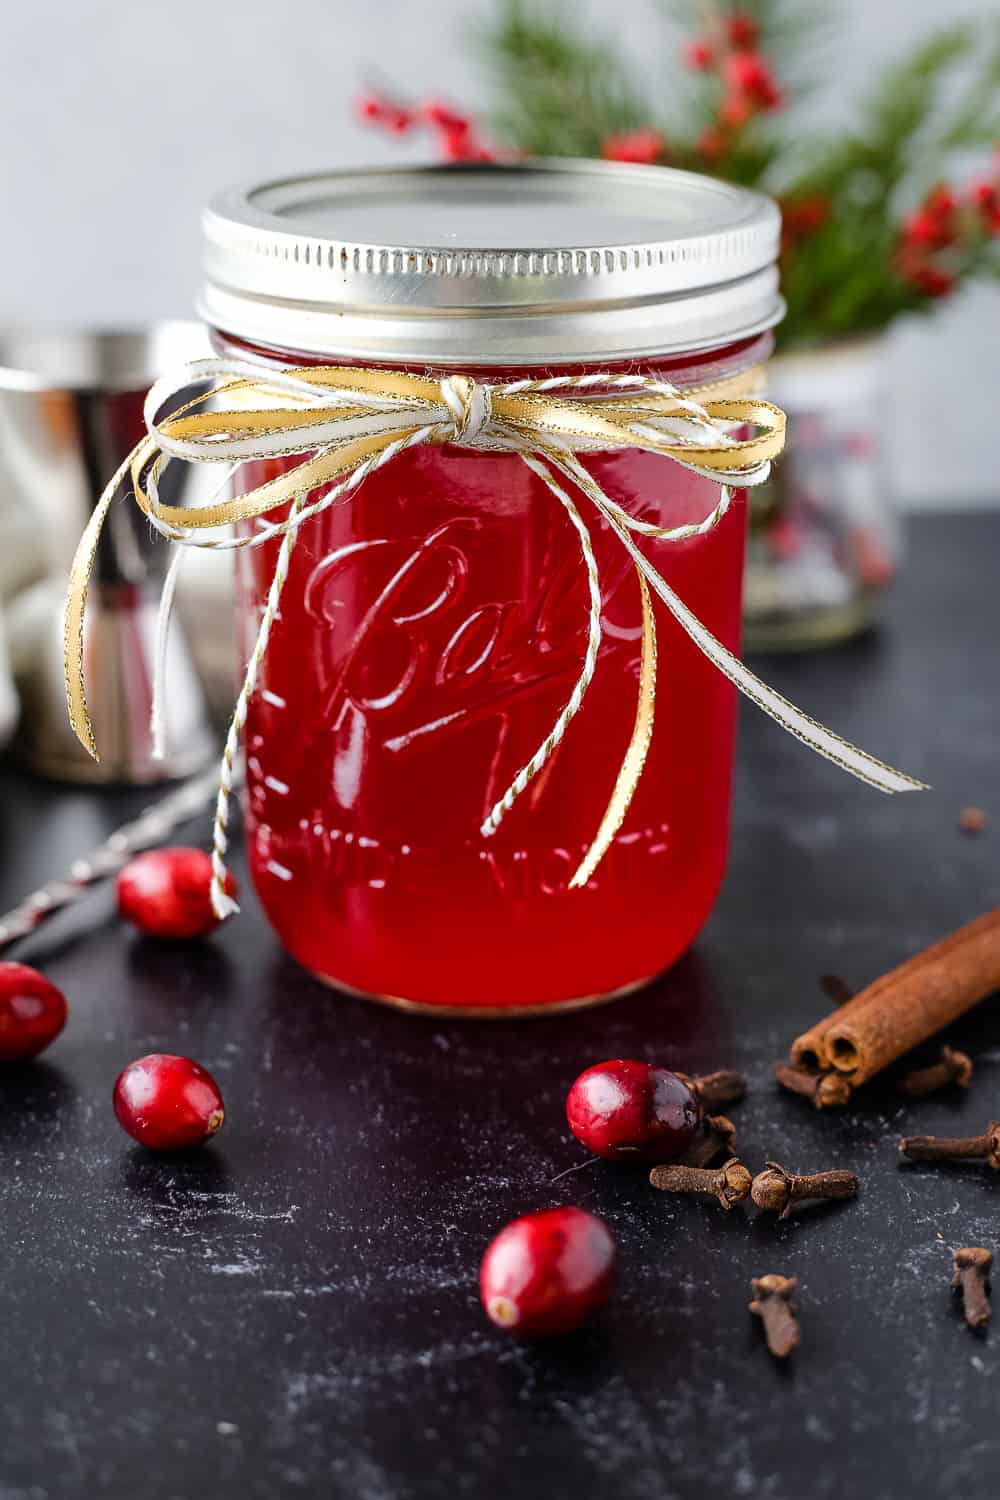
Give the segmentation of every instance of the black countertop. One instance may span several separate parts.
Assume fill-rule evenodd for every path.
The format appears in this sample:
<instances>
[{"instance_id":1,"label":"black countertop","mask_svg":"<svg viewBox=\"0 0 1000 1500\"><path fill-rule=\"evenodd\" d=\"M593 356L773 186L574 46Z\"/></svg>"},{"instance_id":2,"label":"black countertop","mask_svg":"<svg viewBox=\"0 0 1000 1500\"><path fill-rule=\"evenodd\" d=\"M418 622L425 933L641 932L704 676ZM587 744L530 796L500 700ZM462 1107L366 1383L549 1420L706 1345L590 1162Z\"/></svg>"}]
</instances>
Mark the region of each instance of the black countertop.
<instances>
[{"instance_id":1,"label":"black countertop","mask_svg":"<svg viewBox=\"0 0 1000 1500\"><path fill-rule=\"evenodd\" d=\"M948 1288L954 1246L1000 1246L1000 1177L981 1165L899 1168L896 1147L901 1131L976 1132L1000 1112L1000 1006L987 1004L952 1033L977 1056L971 1094L903 1106L888 1081L870 1087L847 1113L822 1116L774 1089L771 1066L795 1033L828 1008L816 980L830 970L859 985L1000 899L1000 516L915 521L909 561L882 635L826 655L761 663L770 681L852 739L936 786L922 798L882 799L815 759L750 708L742 720L732 864L721 901L694 951L648 991L609 1007L549 1021L473 1023L415 1019L331 994L296 969L252 910L204 945L159 946L123 931L103 890L10 955L40 964L70 997L72 1023L44 1059L0 1078L0 1500L313 1496L382 1500L727 1497L993 1500L1000 1491L999 1328L981 1338L964 1329ZM738 1113L742 1154L754 1169L773 1157L798 1170L850 1165L863 1176L862 1197L784 1221L656 1194L639 1174L596 1163L560 1177L583 1156L564 1126L562 1098L583 1065L620 1054L658 1058L689 1071L738 1065L753 1089ZM477 1301L476 1270L487 1239L512 1215L561 1202L602 1213L620 1239L619 1295L591 1329L550 1346L521 1346L488 1326ZM185 1161L157 1159L128 1143L111 1115L110 1086L126 1060L154 1049L191 1053L220 1078L228 1119L216 1145ZM9 770L0 775L0 908L64 865L149 797L56 790ZM799 1276L803 1343L787 1368L774 1365L747 1310L750 1276L774 1270ZM955 824L966 803L993 811L992 830L969 838Z\"/></svg>"}]
</instances>

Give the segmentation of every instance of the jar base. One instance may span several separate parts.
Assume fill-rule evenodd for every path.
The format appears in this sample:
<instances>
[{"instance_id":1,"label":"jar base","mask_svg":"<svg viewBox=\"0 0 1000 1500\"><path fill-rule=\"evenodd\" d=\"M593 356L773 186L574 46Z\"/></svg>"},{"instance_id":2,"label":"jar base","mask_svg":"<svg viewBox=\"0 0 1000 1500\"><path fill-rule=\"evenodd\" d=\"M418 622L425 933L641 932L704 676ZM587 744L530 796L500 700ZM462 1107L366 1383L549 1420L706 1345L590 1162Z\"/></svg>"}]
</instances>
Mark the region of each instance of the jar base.
<instances>
[{"instance_id":1,"label":"jar base","mask_svg":"<svg viewBox=\"0 0 1000 1500\"><path fill-rule=\"evenodd\" d=\"M864 595L848 603L833 607L768 615L744 614L742 644L745 653L794 653L839 646L847 641L876 628L880 618L880 600Z\"/></svg>"},{"instance_id":2,"label":"jar base","mask_svg":"<svg viewBox=\"0 0 1000 1500\"><path fill-rule=\"evenodd\" d=\"M525 1005L495 1006L456 1003L448 1004L419 1001L361 990L313 970L308 970L312 976L327 987L352 997L413 1014L474 1020L486 1019L491 1020L518 1019L566 1013L607 1004L635 993L647 986L656 978L655 974L633 981L607 993L574 997L564 1000Z\"/></svg>"}]
</instances>

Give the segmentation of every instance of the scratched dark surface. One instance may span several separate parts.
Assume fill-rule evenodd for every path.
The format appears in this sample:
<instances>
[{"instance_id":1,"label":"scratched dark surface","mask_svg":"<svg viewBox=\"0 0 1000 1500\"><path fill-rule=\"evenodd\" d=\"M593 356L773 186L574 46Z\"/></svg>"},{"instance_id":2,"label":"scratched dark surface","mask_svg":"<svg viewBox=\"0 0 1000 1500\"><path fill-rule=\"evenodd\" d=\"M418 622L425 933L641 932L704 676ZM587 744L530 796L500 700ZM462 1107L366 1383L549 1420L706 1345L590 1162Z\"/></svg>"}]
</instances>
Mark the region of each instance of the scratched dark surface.
<instances>
[{"instance_id":1,"label":"scratched dark surface","mask_svg":"<svg viewBox=\"0 0 1000 1500\"><path fill-rule=\"evenodd\" d=\"M0 1500L317 1496L379 1500L728 1497L994 1500L1000 1489L1000 1325L983 1339L962 1327L948 1288L953 1247L1000 1244L1000 1176L981 1166L899 1169L895 1147L901 1130L977 1131L1000 1112L1000 1006L992 1004L953 1030L978 1058L971 1095L902 1107L888 1082L871 1088L847 1114L822 1116L774 1090L770 1065L794 1034L826 1009L816 978L834 970L858 985L1000 899L1000 517L914 523L910 561L883 635L818 658L766 662L771 681L851 737L936 785L924 798L885 800L820 764L751 710L743 716L732 865L722 899L696 950L646 993L602 1010L545 1022L463 1024L413 1019L332 995L294 968L253 911L205 945L161 947L123 932L103 891L21 948L68 991L72 1023L42 1063L0 1075ZM784 1222L658 1195L637 1175L599 1163L552 1181L582 1157L563 1125L562 1096L583 1065L610 1055L650 1056L691 1071L732 1064L748 1071L753 1093L737 1114L744 1157L755 1169L771 1156L800 1171L844 1164L862 1173L861 1199ZM592 1329L552 1346L522 1347L487 1326L475 1295L478 1261L489 1236L512 1215L552 1203L578 1203L607 1217L621 1244L618 1297ZM109 1109L112 1080L127 1059L153 1049L193 1053L220 1078L229 1118L216 1146L185 1162L157 1160L130 1146ZM148 798L53 790L9 770L0 775L0 904L8 905ZM788 1369L773 1366L747 1308L749 1278L773 1270L800 1277L803 1343ZM958 809L971 802L994 812L992 831L972 838L956 830Z\"/></svg>"}]
</instances>

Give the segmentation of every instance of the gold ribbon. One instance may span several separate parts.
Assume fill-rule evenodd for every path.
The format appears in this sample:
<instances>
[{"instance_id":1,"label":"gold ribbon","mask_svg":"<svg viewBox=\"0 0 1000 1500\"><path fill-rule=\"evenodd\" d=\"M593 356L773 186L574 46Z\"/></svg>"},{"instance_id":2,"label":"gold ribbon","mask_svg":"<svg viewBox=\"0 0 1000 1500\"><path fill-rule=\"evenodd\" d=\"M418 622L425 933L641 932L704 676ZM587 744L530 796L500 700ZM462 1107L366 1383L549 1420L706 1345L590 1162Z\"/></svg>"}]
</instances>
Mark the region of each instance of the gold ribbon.
<instances>
[{"instance_id":1,"label":"gold ribbon","mask_svg":"<svg viewBox=\"0 0 1000 1500\"><path fill-rule=\"evenodd\" d=\"M482 386L463 374L436 378L394 370L315 367L278 371L227 360L198 361L153 387L146 404L147 434L112 477L83 535L72 566L65 612L65 669L69 716L76 735L95 759L98 754L86 701L83 662L83 626L89 582L106 513L128 477L136 503L157 529L178 542L216 548L255 545L281 534L286 542L277 567L284 570L299 526L408 446L449 442L520 455L565 507L578 532L591 583L591 640L584 672L556 727L492 813L483 832L492 832L517 795L552 753L587 689L600 631L600 596L588 530L558 474L589 498L629 550L639 579L643 624L638 708L632 736L606 812L571 886L585 885L622 824L643 768L652 732L656 673L655 626L647 581L704 652L766 711L822 753L883 790L904 790L921 785L842 741L758 681L694 619L636 547L629 532L670 541L704 533L719 521L729 502L729 487L761 482L784 443L785 415L758 395L759 368L685 391L643 376L600 374ZM634 448L658 453L723 486L717 510L700 525L669 528L638 521L606 496L578 460L587 453ZM169 461L234 464L261 459L289 460L289 470L238 496L188 509L161 503L157 485ZM276 580L241 702L252 692L285 573ZM291 511L260 534L208 539L205 534L270 515L288 505ZM223 907L225 798L220 796L213 895ZM225 753L229 772L242 723L239 703ZM222 383L176 406L190 385L208 379ZM750 437L732 438L733 427L754 429Z\"/></svg>"},{"instance_id":2,"label":"gold ribbon","mask_svg":"<svg viewBox=\"0 0 1000 1500\"><path fill-rule=\"evenodd\" d=\"M164 464L162 442L198 442L197 462L232 462L228 453L212 452L212 440L248 434L263 446L247 458L284 458L312 452L316 442L308 435L316 423L317 409L192 410L212 398L232 400L268 390L264 375L259 386L248 380L232 381L189 402L183 412L160 423L135 448L110 481L83 534L72 565L65 616L65 669L70 722L79 741L96 760L99 756L87 707L83 671L82 633L87 593L105 517L127 473L131 476L134 498L144 514L178 533L210 530L255 519L347 474L394 442L415 432L421 424L354 440L297 463L290 472L227 501L194 508L169 506L150 498L147 477L151 469L158 479ZM530 394L493 398L494 415L537 438L583 439L612 449L629 446L626 422L678 413L677 402L660 398L603 400L599 413L577 401ZM679 461L695 458L705 469L730 470L737 455L748 469L776 457L784 443L784 414L770 403L755 398L723 399L751 386L758 370L685 392L687 398L705 397L704 410L710 419L760 427L759 435L725 447L710 445L693 449L689 443L642 443ZM400 372L329 367L306 368L289 372L308 385L394 397L403 403L431 405L440 399L440 381ZM367 407L337 407L335 419L347 424L369 414ZM287 433L288 445L269 441Z\"/></svg>"}]
</instances>

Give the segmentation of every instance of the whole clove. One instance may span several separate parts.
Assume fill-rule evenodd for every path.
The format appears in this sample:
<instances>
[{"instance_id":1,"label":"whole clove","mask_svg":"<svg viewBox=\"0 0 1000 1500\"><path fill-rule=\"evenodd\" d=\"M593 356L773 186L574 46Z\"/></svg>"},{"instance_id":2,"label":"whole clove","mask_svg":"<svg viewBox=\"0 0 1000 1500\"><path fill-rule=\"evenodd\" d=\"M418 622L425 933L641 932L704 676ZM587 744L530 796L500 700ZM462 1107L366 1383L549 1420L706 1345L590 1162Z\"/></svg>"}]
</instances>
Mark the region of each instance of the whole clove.
<instances>
[{"instance_id":1,"label":"whole clove","mask_svg":"<svg viewBox=\"0 0 1000 1500\"><path fill-rule=\"evenodd\" d=\"M973 1073L973 1062L965 1052L944 1045L939 1062L923 1068L911 1071L899 1083L898 1088L900 1093L913 1098L927 1097L953 1084L965 1090L969 1087Z\"/></svg>"},{"instance_id":2,"label":"whole clove","mask_svg":"<svg viewBox=\"0 0 1000 1500\"><path fill-rule=\"evenodd\" d=\"M953 1289L962 1295L965 1320L969 1327L976 1329L984 1327L991 1319L991 1270L994 1256L988 1249L971 1247L955 1250L953 1257Z\"/></svg>"},{"instance_id":3,"label":"whole clove","mask_svg":"<svg viewBox=\"0 0 1000 1500\"><path fill-rule=\"evenodd\" d=\"M850 1081L846 1076L833 1072L816 1073L779 1061L775 1066L775 1076L780 1086L809 1100L818 1110L847 1106L853 1091Z\"/></svg>"},{"instance_id":4,"label":"whole clove","mask_svg":"<svg viewBox=\"0 0 1000 1500\"><path fill-rule=\"evenodd\" d=\"M798 1285L797 1279L775 1274L769 1274L752 1280L751 1285L753 1297L749 1305L751 1313L761 1318L769 1350L773 1357L780 1359L787 1358L800 1342L800 1331L797 1311L792 1299Z\"/></svg>"},{"instance_id":5,"label":"whole clove","mask_svg":"<svg viewBox=\"0 0 1000 1500\"><path fill-rule=\"evenodd\" d=\"M768 1162L765 1170L753 1178L751 1189L752 1201L763 1210L776 1213L782 1218L788 1217L794 1204L811 1200L845 1199L855 1197L859 1187L859 1180L856 1174L848 1170L835 1169L813 1174L799 1175L790 1173L779 1164Z\"/></svg>"},{"instance_id":6,"label":"whole clove","mask_svg":"<svg viewBox=\"0 0 1000 1500\"><path fill-rule=\"evenodd\" d=\"M708 1074L694 1077L681 1073L677 1074L696 1096L706 1112L714 1112L728 1105L740 1102L745 1097L747 1090L747 1083L744 1075L734 1070L721 1070Z\"/></svg>"},{"instance_id":7,"label":"whole clove","mask_svg":"<svg viewBox=\"0 0 1000 1500\"><path fill-rule=\"evenodd\" d=\"M991 1121L983 1134L977 1137L951 1138L928 1136L914 1136L901 1139L899 1150L901 1154L911 1160L929 1162L942 1162L964 1160L985 1159L991 1168L1000 1170L1000 1126Z\"/></svg>"},{"instance_id":8,"label":"whole clove","mask_svg":"<svg viewBox=\"0 0 1000 1500\"><path fill-rule=\"evenodd\" d=\"M703 1119L698 1136L689 1148L679 1159L680 1164L693 1167L707 1168L734 1157L736 1153L736 1126L724 1115L711 1115Z\"/></svg>"},{"instance_id":9,"label":"whole clove","mask_svg":"<svg viewBox=\"0 0 1000 1500\"><path fill-rule=\"evenodd\" d=\"M821 976L819 982L820 988L829 999L836 1005L844 1005L853 998L855 992L845 979L835 973L829 973Z\"/></svg>"},{"instance_id":10,"label":"whole clove","mask_svg":"<svg viewBox=\"0 0 1000 1500\"><path fill-rule=\"evenodd\" d=\"M712 1196L718 1200L724 1209L729 1210L733 1204L745 1200L751 1191L752 1177L747 1168L734 1157L716 1171L677 1164L654 1167L650 1174L651 1185L661 1191Z\"/></svg>"}]
</instances>

